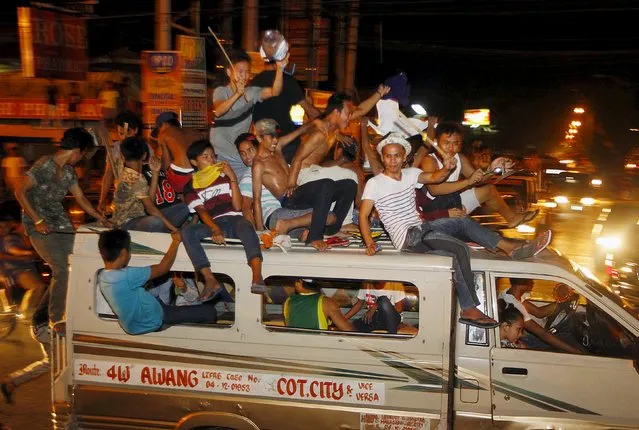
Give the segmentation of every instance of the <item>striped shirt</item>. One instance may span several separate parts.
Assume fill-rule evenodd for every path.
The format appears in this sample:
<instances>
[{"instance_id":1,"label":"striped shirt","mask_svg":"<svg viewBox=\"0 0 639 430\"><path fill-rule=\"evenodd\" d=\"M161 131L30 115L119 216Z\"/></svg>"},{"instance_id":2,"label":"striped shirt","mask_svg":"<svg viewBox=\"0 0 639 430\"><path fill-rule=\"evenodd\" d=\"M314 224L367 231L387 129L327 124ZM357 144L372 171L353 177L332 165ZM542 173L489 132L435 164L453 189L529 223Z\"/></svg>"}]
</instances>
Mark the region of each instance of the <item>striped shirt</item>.
<instances>
[{"instance_id":1,"label":"striped shirt","mask_svg":"<svg viewBox=\"0 0 639 430\"><path fill-rule=\"evenodd\" d=\"M422 184L417 181L422 171L417 168L404 168L399 182L381 173L367 181L361 200L372 200L380 216L381 221L389 235L394 246L398 249L402 249L409 228L416 226L421 226L422 222L416 208L415 197L415 188L421 188Z\"/></svg>"},{"instance_id":2,"label":"striped shirt","mask_svg":"<svg viewBox=\"0 0 639 430\"><path fill-rule=\"evenodd\" d=\"M270 216L276 210L282 207L280 201L274 197L272 193L262 184L261 204L263 221L266 225L266 221ZM242 195L253 200L253 186L252 171L249 167L239 183L239 187Z\"/></svg>"},{"instance_id":3,"label":"striped shirt","mask_svg":"<svg viewBox=\"0 0 639 430\"><path fill-rule=\"evenodd\" d=\"M196 212L195 208L203 205L205 209L213 219L224 216L229 216L242 215L242 213L234 209L232 203L232 191L230 179L223 172L216 180L207 186L202 188L194 188L192 178L184 188L185 201L192 213Z\"/></svg>"}]
</instances>

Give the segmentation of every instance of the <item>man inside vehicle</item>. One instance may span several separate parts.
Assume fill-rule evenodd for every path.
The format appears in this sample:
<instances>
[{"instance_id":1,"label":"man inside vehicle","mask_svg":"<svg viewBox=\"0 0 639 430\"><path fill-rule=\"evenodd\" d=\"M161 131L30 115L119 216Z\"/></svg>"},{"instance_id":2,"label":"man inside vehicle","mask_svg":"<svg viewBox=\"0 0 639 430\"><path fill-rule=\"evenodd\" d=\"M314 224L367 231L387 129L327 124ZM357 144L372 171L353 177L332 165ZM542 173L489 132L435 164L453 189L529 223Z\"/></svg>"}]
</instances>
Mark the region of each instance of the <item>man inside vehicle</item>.
<instances>
[{"instance_id":1,"label":"man inside vehicle","mask_svg":"<svg viewBox=\"0 0 639 430\"><path fill-rule=\"evenodd\" d=\"M333 299L322 294L320 287L315 285L309 280L301 279L295 282L295 288L296 294L289 297L285 302L283 308L285 323L287 327L321 330L328 330L330 326L334 326L337 330L344 331L356 331L353 325L342 313L339 304Z\"/></svg>"},{"instance_id":2,"label":"man inside vehicle","mask_svg":"<svg viewBox=\"0 0 639 430\"><path fill-rule=\"evenodd\" d=\"M531 279L521 278L510 278L511 287L499 295L498 301L499 309L504 309L509 305L514 307L522 314L524 321L524 327L529 334L534 336L526 336L526 343L533 349L546 349L553 348L561 351L570 353L581 354L582 350L576 345L572 345L551 333L534 320L533 316L537 318L544 318L550 316L554 311L558 303L554 303L539 307L529 302L526 298L532 290L535 282Z\"/></svg>"},{"instance_id":3,"label":"man inside vehicle","mask_svg":"<svg viewBox=\"0 0 639 430\"><path fill-rule=\"evenodd\" d=\"M364 288L359 290L357 297L357 301L345 316L348 320L358 313L365 304L367 308L366 314L353 322L358 332L370 333L375 330L385 330L391 334L396 334L401 321L401 313L404 309L404 300L406 296L404 289L400 285L397 289L389 282L376 282L378 283L367 282Z\"/></svg>"}]
</instances>

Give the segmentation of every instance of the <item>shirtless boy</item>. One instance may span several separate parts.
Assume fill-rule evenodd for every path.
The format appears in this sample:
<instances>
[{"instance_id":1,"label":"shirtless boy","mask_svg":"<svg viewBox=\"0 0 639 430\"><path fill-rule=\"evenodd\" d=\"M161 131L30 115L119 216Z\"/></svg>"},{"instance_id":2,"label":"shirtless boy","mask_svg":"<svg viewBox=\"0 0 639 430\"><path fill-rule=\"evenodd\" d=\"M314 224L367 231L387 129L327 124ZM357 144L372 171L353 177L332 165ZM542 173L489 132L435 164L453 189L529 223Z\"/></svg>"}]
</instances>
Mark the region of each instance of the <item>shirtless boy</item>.
<instances>
[{"instance_id":1,"label":"shirtless boy","mask_svg":"<svg viewBox=\"0 0 639 430\"><path fill-rule=\"evenodd\" d=\"M152 137L157 138L158 144L161 149L163 169L165 169L167 179L175 191L179 194L183 194L184 187L190 180L194 170L190 163L187 154L187 149L191 143L202 138L199 134L182 129L177 114L167 110L156 117L156 127L152 133Z\"/></svg>"},{"instance_id":2,"label":"shirtless boy","mask_svg":"<svg viewBox=\"0 0 639 430\"><path fill-rule=\"evenodd\" d=\"M290 196L286 196L289 169L282 153L282 148L295 137L293 132L279 140L277 136L277 124L274 120L266 119L258 121L255 125L256 136L259 143L258 152L253 162L252 170L253 182L254 214L256 225L262 225L262 209L261 204L262 186L279 199L283 207L295 210L312 209L309 232L305 242L320 251L326 250L329 246L323 241L323 233L327 224L331 224L329 214L331 204L335 202L334 212L336 220L327 230L327 234L336 234L354 199L357 187L356 182L350 179L334 180L326 178L310 182L294 189ZM285 226L280 225L280 228L292 228L307 225L305 220L303 225L289 223ZM311 123L302 127L312 127Z\"/></svg>"}]
</instances>

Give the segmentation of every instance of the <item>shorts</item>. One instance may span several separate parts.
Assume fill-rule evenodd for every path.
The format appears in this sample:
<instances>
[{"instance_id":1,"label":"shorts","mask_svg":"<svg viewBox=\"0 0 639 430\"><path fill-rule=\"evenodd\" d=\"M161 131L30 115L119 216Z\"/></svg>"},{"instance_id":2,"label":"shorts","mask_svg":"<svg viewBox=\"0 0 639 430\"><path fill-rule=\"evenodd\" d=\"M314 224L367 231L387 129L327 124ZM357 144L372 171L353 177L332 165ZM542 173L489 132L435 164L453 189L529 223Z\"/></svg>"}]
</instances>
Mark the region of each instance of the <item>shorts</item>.
<instances>
[{"instance_id":1,"label":"shorts","mask_svg":"<svg viewBox=\"0 0 639 430\"><path fill-rule=\"evenodd\" d=\"M167 180L173 188L177 193L183 193L185 187L191 179L194 169L187 169L171 164L169 168L166 173Z\"/></svg>"},{"instance_id":2,"label":"shorts","mask_svg":"<svg viewBox=\"0 0 639 430\"><path fill-rule=\"evenodd\" d=\"M269 215L265 223L265 227L270 230L275 229L276 223L279 219L287 220L303 216L312 213L313 209L304 209L296 210L284 208L279 208ZM298 228L291 230L288 234L292 237L298 240L304 229L302 228Z\"/></svg>"},{"instance_id":3,"label":"shorts","mask_svg":"<svg viewBox=\"0 0 639 430\"><path fill-rule=\"evenodd\" d=\"M475 188L471 188L466 190L461 193L461 198L462 204L466 210L469 215L475 210L481 206L481 205L476 196Z\"/></svg>"},{"instance_id":4,"label":"shorts","mask_svg":"<svg viewBox=\"0 0 639 430\"><path fill-rule=\"evenodd\" d=\"M336 181L347 179L350 179L358 183L358 179L357 175L354 171L339 166L325 167L314 165L310 165L312 166L301 169L298 178L297 183L298 187L306 183L316 181L322 179L329 179Z\"/></svg>"},{"instance_id":5,"label":"shorts","mask_svg":"<svg viewBox=\"0 0 639 430\"><path fill-rule=\"evenodd\" d=\"M281 219L283 220L287 220L303 216L312 213L313 209L304 209L296 210L284 208L279 208L274 211L267 219L265 225L269 229L274 229L277 221Z\"/></svg>"}]
</instances>

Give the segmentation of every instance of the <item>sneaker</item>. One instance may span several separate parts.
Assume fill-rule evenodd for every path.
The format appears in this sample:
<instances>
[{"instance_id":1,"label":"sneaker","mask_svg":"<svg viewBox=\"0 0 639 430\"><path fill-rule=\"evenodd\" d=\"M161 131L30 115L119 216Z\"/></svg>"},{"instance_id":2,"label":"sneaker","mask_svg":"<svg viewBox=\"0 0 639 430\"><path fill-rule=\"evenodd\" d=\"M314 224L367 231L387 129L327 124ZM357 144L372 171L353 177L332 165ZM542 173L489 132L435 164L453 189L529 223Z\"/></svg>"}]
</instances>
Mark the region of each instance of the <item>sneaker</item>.
<instances>
[{"instance_id":1,"label":"sneaker","mask_svg":"<svg viewBox=\"0 0 639 430\"><path fill-rule=\"evenodd\" d=\"M539 234L535 240L536 245L536 249L534 253L534 257L535 256L542 252L550 243L552 239L552 234L551 230L547 230L540 234Z\"/></svg>"},{"instance_id":2,"label":"sneaker","mask_svg":"<svg viewBox=\"0 0 639 430\"><path fill-rule=\"evenodd\" d=\"M518 260L528 258L535 256L541 252L548 246L552 238L551 230L546 230L537 236L537 238L527 243L516 249L513 253L511 258L514 260Z\"/></svg>"}]
</instances>

